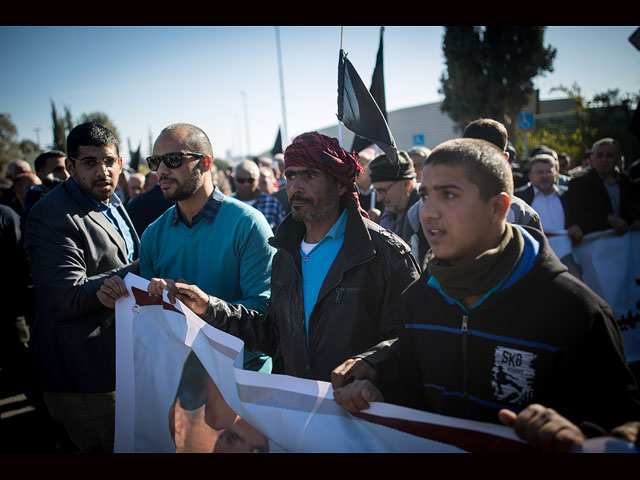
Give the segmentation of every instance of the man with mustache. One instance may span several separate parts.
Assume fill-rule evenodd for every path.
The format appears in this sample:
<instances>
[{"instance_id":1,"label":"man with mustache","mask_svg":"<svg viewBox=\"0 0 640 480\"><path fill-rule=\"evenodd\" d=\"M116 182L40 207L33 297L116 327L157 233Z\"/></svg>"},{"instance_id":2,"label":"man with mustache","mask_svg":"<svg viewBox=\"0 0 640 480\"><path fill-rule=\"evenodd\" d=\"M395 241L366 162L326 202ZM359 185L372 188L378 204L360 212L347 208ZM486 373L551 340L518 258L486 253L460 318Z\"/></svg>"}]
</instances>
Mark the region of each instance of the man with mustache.
<instances>
[{"instance_id":1,"label":"man with mustache","mask_svg":"<svg viewBox=\"0 0 640 480\"><path fill-rule=\"evenodd\" d=\"M43 393L45 402L53 418L64 424L71 439L82 452L112 452L114 439L115 397L115 324L113 311L102 306L95 295L107 276L117 275L123 277L129 272L138 273L138 236L127 214L115 192L122 167L117 138L109 129L99 123L85 123L75 127L67 137L66 169L71 176L36 203L30 211L25 228L25 243L37 296L37 308L30 339L34 388Z\"/></svg>"},{"instance_id":2,"label":"man with mustache","mask_svg":"<svg viewBox=\"0 0 640 480\"><path fill-rule=\"evenodd\" d=\"M153 223L146 228L141 236L140 259L140 275L146 279L161 278L173 281L184 280L198 285L207 293L260 312L266 312L269 295L271 263L275 251L267 242L273 231L261 212L233 197L224 195L213 183L211 173L213 166L213 150L208 136L199 127L184 123L169 125L160 134L153 145L153 155L146 159L150 169L155 172L165 200L177 202L170 207ZM120 277L106 279L97 296L105 306L114 307L116 299L128 293ZM247 370L271 372L272 359L265 355L245 350L244 365ZM150 284L150 293L156 292Z\"/></svg>"},{"instance_id":3,"label":"man with mustache","mask_svg":"<svg viewBox=\"0 0 640 480\"><path fill-rule=\"evenodd\" d=\"M242 339L247 348L279 356L284 374L329 382L332 369L351 356L397 334L397 325L394 319L395 300L406 286L419 276L418 267L407 245L397 236L369 220L359 203L356 179L362 168L356 153L343 150L336 139L312 132L299 135L284 152L286 186L291 212L283 221L270 242L277 250L273 263L269 309L265 314L204 294L197 286L156 280L157 293L167 288L171 300L176 297L213 326Z\"/></svg>"}]
</instances>

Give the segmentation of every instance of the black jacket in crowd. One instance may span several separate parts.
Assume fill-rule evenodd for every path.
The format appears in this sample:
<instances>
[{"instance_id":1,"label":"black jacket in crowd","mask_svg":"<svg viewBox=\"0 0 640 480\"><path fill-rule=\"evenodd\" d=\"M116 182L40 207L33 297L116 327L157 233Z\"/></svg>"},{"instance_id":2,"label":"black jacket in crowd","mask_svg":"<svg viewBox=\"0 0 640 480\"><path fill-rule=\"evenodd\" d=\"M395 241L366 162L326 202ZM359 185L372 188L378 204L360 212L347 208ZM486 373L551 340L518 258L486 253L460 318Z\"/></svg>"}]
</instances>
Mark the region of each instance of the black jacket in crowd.
<instances>
[{"instance_id":1,"label":"black jacket in crowd","mask_svg":"<svg viewBox=\"0 0 640 480\"><path fill-rule=\"evenodd\" d=\"M387 385L401 378L418 389L417 397L399 402L434 413L500 424L497 411L503 407L518 412L533 402L552 408L581 427L586 434L595 436L605 434L612 428L628 421L640 419L640 403L638 388L626 362L620 331L610 307L591 290L569 273L550 248L544 235L535 229L522 227L541 244L539 253L531 269L512 285L492 294L470 311L448 300L435 288L428 285L428 270L402 294L398 307L404 325L397 339L361 355L377 368L383 393Z\"/></svg>"},{"instance_id":2,"label":"black jacket in crowd","mask_svg":"<svg viewBox=\"0 0 640 480\"><path fill-rule=\"evenodd\" d=\"M569 183L567 193L564 195L567 207L567 225L577 224L585 234L596 231L612 228L607 221L607 216L613 212L611 201L601 178L592 167L586 167L582 173L574 177ZM640 184L636 183L625 172L618 172L620 189L620 217L630 224L635 220L640 219Z\"/></svg>"},{"instance_id":3,"label":"black jacket in crowd","mask_svg":"<svg viewBox=\"0 0 640 480\"><path fill-rule=\"evenodd\" d=\"M303 303L300 243L305 233L304 223L294 221L289 213L269 242L278 250L272 263L271 294L267 315L263 315L239 305L232 305L210 296L209 308L202 318L213 326L242 339L247 350L262 352L284 362L284 374L329 382L331 371L349 358L397 334L398 328L395 318L395 300L411 282L419 277L419 269L407 246L399 237L360 215L355 203L350 199L343 199L342 204L348 212L344 243L326 276L309 319L309 332L307 341Z\"/></svg>"}]
</instances>

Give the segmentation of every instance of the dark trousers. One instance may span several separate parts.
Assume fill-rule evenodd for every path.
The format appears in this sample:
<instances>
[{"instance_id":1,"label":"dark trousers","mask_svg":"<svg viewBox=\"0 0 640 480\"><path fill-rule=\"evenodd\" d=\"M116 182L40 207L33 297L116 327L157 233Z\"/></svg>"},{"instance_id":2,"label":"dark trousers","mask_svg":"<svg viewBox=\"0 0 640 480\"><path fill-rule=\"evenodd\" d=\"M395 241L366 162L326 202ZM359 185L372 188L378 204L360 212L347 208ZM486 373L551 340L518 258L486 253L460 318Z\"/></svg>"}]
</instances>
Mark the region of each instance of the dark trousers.
<instances>
[{"instance_id":1,"label":"dark trousers","mask_svg":"<svg viewBox=\"0 0 640 480\"><path fill-rule=\"evenodd\" d=\"M115 392L95 393L78 393L44 392L44 400L52 417L63 424L74 444L84 453L113 453L114 447L115 415Z\"/></svg>"}]
</instances>

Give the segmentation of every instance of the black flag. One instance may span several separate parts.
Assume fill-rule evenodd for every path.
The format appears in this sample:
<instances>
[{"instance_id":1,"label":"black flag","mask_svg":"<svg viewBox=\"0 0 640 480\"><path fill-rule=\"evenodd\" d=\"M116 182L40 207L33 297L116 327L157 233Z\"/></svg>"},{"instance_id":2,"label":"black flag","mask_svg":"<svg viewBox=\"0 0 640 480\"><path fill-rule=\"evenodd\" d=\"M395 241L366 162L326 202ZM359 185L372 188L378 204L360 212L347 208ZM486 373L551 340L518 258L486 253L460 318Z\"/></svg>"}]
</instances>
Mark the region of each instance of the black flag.
<instances>
[{"instance_id":1,"label":"black flag","mask_svg":"<svg viewBox=\"0 0 640 480\"><path fill-rule=\"evenodd\" d=\"M388 120L386 107L383 60L383 37L384 27L381 27L380 32L379 48L377 55L375 67L373 72L371 86L369 90L372 96L379 108L385 120ZM373 142L357 135L354 138L351 150L358 152L370 146Z\"/></svg>"},{"instance_id":2,"label":"black flag","mask_svg":"<svg viewBox=\"0 0 640 480\"><path fill-rule=\"evenodd\" d=\"M283 153L282 142L281 135L281 131L279 127L277 137L273 147L271 151L271 155L273 156L279 153Z\"/></svg>"},{"instance_id":3,"label":"black flag","mask_svg":"<svg viewBox=\"0 0 640 480\"><path fill-rule=\"evenodd\" d=\"M356 134L369 140L378 145L384 152L391 163L398 164L397 147L386 121L379 107L369 91L368 91L351 63L347 58L347 54L341 48L339 57L338 80L338 119L350 130Z\"/></svg>"},{"instance_id":4,"label":"black flag","mask_svg":"<svg viewBox=\"0 0 640 480\"><path fill-rule=\"evenodd\" d=\"M136 151L132 151L130 142L128 139L130 156L129 168L134 172L138 172L139 165L141 157L141 153L140 150L141 148L140 143Z\"/></svg>"}]
</instances>

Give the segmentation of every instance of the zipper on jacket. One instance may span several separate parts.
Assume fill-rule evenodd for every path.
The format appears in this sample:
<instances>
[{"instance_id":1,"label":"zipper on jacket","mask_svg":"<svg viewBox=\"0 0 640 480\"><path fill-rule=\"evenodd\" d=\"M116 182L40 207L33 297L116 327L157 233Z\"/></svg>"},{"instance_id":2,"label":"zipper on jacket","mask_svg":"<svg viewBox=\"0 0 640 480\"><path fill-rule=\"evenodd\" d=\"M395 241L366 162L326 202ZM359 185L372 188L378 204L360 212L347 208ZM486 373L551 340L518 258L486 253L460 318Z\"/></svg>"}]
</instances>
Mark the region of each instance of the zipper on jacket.
<instances>
[{"instance_id":1,"label":"zipper on jacket","mask_svg":"<svg viewBox=\"0 0 640 480\"><path fill-rule=\"evenodd\" d=\"M306 360L306 369L310 374L310 335L311 321L305 330L305 319L304 302L297 302L297 306L300 318L302 319L303 324L302 328L305 333L304 344L305 344ZM298 273L298 294L300 299L303 299L302 286L302 275Z\"/></svg>"},{"instance_id":2,"label":"zipper on jacket","mask_svg":"<svg viewBox=\"0 0 640 480\"><path fill-rule=\"evenodd\" d=\"M465 411L468 404L468 391L467 386L468 382L467 377L467 345L468 319L468 315L463 315L462 318L461 333L462 331L462 344L463 378L463 390L465 402Z\"/></svg>"},{"instance_id":3,"label":"zipper on jacket","mask_svg":"<svg viewBox=\"0 0 640 480\"><path fill-rule=\"evenodd\" d=\"M336 303L340 303L343 296L346 290L346 288L342 288L344 287L336 289Z\"/></svg>"}]
</instances>

